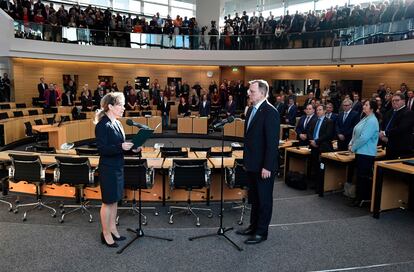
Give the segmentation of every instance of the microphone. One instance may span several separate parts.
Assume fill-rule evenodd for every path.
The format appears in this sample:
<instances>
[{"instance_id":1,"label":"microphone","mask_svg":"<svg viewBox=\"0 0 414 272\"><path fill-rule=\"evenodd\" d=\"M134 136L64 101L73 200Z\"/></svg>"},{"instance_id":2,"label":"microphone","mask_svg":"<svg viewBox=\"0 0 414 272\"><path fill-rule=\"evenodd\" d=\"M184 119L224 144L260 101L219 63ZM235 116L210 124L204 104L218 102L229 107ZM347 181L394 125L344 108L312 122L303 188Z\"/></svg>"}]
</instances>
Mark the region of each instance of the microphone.
<instances>
[{"instance_id":1,"label":"microphone","mask_svg":"<svg viewBox=\"0 0 414 272\"><path fill-rule=\"evenodd\" d=\"M137 127L141 129L151 129L151 128L147 126L137 122L132 121L134 120L128 119L127 118L126 123L129 126L133 126Z\"/></svg>"},{"instance_id":2,"label":"microphone","mask_svg":"<svg viewBox=\"0 0 414 272\"><path fill-rule=\"evenodd\" d=\"M232 123L235 119L234 116L229 116L228 118L224 119L219 122L215 124L214 124L213 128L214 126L214 129L221 127L228 123Z\"/></svg>"}]
</instances>

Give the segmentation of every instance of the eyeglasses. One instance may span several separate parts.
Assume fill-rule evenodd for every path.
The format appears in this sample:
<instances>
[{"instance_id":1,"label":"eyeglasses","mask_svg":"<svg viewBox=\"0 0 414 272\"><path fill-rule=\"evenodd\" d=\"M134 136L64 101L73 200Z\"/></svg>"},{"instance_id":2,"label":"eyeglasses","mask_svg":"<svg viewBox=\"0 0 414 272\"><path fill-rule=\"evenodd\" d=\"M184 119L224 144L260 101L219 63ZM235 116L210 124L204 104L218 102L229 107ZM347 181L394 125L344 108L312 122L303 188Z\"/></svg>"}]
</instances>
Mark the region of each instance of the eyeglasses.
<instances>
[{"instance_id":1,"label":"eyeglasses","mask_svg":"<svg viewBox=\"0 0 414 272\"><path fill-rule=\"evenodd\" d=\"M343 106L347 106L345 107L351 106L351 104L343 104Z\"/></svg>"}]
</instances>

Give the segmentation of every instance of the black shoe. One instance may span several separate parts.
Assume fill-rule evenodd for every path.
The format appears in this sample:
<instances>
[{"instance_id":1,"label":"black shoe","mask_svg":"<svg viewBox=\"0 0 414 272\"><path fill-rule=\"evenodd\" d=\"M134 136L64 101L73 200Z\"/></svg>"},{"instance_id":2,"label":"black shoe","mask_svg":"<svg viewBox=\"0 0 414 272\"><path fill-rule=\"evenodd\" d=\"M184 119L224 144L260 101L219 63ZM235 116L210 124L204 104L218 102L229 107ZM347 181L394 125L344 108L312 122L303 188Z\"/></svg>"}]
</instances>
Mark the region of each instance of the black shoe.
<instances>
[{"instance_id":1,"label":"black shoe","mask_svg":"<svg viewBox=\"0 0 414 272\"><path fill-rule=\"evenodd\" d=\"M267 235L261 235L258 234L250 236L247 240L244 241L245 244L257 244L262 242L266 240L267 240Z\"/></svg>"},{"instance_id":2,"label":"black shoe","mask_svg":"<svg viewBox=\"0 0 414 272\"><path fill-rule=\"evenodd\" d=\"M248 227L245 229L241 229L236 231L236 234L245 236L254 235L255 231L250 225L249 227Z\"/></svg>"},{"instance_id":3,"label":"black shoe","mask_svg":"<svg viewBox=\"0 0 414 272\"><path fill-rule=\"evenodd\" d=\"M112 233L111 232L112 238L116 241L121 241L126 240L126 237L121 235L118 237L117 237Z\"/></svg>"},{"instance_id":4,"label":"black shoe","mask_svg":"<svg viewBox=\"0 0 414 272\"><path fill-rule=\"evenodd\" d=\"M109 247L113 248L117 248L118 246L119 245L115 242L111 244L108 244L103 234L103 232L101 232L101 240L102 244L104 244Z\"/></svg>"}]
</instances>

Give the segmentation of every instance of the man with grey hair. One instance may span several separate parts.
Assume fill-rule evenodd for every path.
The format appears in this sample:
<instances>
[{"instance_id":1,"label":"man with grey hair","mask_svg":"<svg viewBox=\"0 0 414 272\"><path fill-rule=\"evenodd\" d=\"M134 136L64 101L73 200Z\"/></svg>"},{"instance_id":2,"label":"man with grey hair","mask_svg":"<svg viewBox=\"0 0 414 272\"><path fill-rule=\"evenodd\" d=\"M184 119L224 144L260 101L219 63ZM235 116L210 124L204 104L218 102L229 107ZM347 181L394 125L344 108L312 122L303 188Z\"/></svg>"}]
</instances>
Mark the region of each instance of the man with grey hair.
<instances>
[{"instance_id":1,"label":"man with grey hair","mask_svg":"<svg viewBox=\"0 0 414 272\"><path fill-rule=\"evenodd\" d=\"M273 203L273 189L274 181L278 166L278 150L280 123L280 117L277 111L267 100L269 90L269 86L267 82L263 80L254 80L250 82L248 93L252 105L247 112L245 126L243 159L245 168L247 173L249 189L248 194L249 201L252 205L250 220L250 227L236 232L236 234L250 236L245 242L247 244L256 244L266 240L268 235L268 228L271 220Z\"/></svg>"},{"instance_id":2,"label":"man with grey hair","mask_svg":"<svg viewBox=\"0 0 414 272\"><path fill-rule=\"evenodd\" d=\"M343 151L348 150L348 145L352 137L353 129L359 121L359 113L351 110L353 101L349 99L344 99L342 103L342 107L343 111L339 115L336 122L336 136L338 139L338 150Z\"/></svg>"}]
</instances>

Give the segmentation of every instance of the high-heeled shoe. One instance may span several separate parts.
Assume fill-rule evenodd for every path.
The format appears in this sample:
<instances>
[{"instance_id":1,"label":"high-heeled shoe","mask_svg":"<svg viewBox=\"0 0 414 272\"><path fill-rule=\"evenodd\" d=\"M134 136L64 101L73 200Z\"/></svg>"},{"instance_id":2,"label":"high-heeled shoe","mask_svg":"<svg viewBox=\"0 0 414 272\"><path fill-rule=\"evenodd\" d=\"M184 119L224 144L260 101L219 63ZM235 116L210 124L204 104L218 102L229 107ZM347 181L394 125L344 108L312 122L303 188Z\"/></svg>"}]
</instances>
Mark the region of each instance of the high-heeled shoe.
<instances>
[{"instance_id":1,"label":"high-heeled shoe","mask_svg":"<svg viewBox=\"0 0 414 272\"><path fill-rule=\"evenodd\" d=\"M121 241L126 240L126 237L121 235L118 237L117 237L112 233L111 232L112 238L116 241Z\"/></svg>"},{"instance_id":2,"label":"high-heeled shoe","mask_svg":"<svg viewBox=\"0 0 414 272\"><path fill-rule=\"evenodd\" d=\"M107 242L103 234L103 232L101 232L101 240L102 244L104 244L109 247L113 248L117 248L119 245L115 242L111 244L107 243Z\"/></svg>"}]
</instances>

